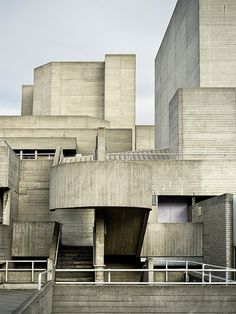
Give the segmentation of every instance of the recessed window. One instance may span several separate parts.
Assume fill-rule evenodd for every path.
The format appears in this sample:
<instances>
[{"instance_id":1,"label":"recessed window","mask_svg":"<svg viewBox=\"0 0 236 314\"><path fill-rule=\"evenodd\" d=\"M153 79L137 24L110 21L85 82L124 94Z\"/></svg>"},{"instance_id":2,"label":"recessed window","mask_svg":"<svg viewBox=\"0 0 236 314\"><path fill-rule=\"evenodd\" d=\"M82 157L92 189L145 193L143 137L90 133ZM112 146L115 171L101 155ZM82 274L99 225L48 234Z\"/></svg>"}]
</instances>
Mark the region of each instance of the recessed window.
<instances>
[{"instance_id":1,"label":"recessed window","mask_svg":"<svg viewBox=\"0 0 236 314\"><path fill-rule=\"evenodd\" d=\"M157 216L158 223L185 223L189 221L191 221L190 215L191 205L191 197L185 197L171 196L167 197L159 196L158 201L158 208L157 212L158 218Z\"/></svg>"}]
</instances>

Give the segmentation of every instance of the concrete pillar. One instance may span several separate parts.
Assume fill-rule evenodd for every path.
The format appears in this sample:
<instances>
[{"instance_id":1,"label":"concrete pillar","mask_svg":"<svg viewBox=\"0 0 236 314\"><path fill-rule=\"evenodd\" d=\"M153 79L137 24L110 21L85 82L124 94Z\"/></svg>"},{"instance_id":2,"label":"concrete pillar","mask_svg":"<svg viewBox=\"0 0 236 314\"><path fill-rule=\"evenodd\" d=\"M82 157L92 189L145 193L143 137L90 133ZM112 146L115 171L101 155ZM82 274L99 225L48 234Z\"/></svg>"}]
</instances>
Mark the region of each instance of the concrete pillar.
<instances>
[{"instance_id":1,"label":"concrete pillar","mask_svg":"<svg viewBox=\"0 0 236 314\"><path fill-rule=\"evenodd\" d=\"M47 281L54 280L55 276L54 270L53 267L54 261L50 258L48 258L47 261L47 269L51 271L52 272L48 272L47 275Z\"/></svg>"},{"instance_id":2,"label":"concrete pillar","mask_svg":"<svg viewBox=\"0 0 236 314\"><path fill-rule=\"evenodd\" d=\"M104 128L98 128L97 134L97 138L96 155L96 159L99 161L104 161L106 158L106 129Z\"/></svg>"},{"instance_id":3,"label":"concrete pillar","mask_svg":"<svg viewBox=\"0 0 236 314\"><path fill-rule=\"evenodd\" d=\"M104 214L103 210L96 209L95 212L95 265L95 269L104 269L104 252L105 234L104 218ZM102 272L96 272L95 277L95 281L98 282L103 282L104 280L104 273Z\"/></svg>"},{"instance_id":4,"label":"concrete pillar","mask_svg":"<svg viewBox=\"0 0 236 314\"><path fill-rule=\"evenodd\" d=\"M53 162L53 166L56 166L62 162L63 158L63 149L61 147L57 147L55 153L54 159Z\"/></svg>"},{"instance_id":5,"label":"concrete pillar","mask_svg":"<svg viewBox=\"0 0 236 314\"><path fill-rule=\"evenodd\" d=\"M148 257L147 260L147 265L148 269L154 269L154 258L152 257ZM154 282L154 272L150 272L152 271L148 272L148 282Z\"/></svg>"}]
</instances>

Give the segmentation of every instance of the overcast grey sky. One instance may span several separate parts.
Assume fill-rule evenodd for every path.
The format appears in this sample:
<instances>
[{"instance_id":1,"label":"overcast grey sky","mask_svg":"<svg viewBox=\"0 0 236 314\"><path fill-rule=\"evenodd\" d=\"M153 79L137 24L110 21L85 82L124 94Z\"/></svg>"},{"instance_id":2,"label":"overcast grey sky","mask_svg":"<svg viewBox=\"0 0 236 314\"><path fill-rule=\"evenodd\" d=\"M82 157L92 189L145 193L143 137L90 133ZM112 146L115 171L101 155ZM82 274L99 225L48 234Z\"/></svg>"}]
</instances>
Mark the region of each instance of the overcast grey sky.
<instances>
[{"instance_id":1,"label":"overcast grey sky","mask_svg":"<svg viewBox=\"0 0 236 314\"><path fill-rule=\"evenodd\" d=\"M20 114L21 84L31 84L33 80L33 68L51 61L103 61L105 53L137 53L137 91L136 120L137 124L154 124L154 59L177 1L173 0L0 0L0 114Z\"/></svg>"}]
</instances>

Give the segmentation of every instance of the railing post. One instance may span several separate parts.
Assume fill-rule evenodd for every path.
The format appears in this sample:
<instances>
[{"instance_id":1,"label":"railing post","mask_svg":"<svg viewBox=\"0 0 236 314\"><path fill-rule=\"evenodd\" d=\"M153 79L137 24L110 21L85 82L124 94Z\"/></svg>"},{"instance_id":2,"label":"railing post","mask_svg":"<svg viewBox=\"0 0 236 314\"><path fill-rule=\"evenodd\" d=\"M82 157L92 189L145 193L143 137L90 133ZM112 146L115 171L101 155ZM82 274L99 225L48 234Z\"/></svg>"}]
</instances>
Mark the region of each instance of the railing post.
<instances>
[{"instance_id":1,"label":"railing post","mask_svg":"<svg viewBox=\"0 0 236 314\"><path fill-rule=\"evenodd\" d=\"M213 282L212 281L212 272L210 270L209 275L209 283Z\"/></svg>"},{"instance_id":2,"label":"railing post","mask_svg":"<svg viewBox=\"0 0 236 314\"><path fill-rule=\"evenodd\" d=\"M110 284L111 280L111 272L109 268L108 270L108 281Z\"/></svg>"},{"instance_id":3,"label":"railing post","mask_svg":"<svg viewBox=\"0 0 236 314\"><path fill-rule=\"evenodd\" d=\"M166 272L165 281L168 282L168 260L166 260Z\"/></svg>"},{"instance_id":4,"label":"railing post","mask_svg":"<svg viewBox=\"0 0 236 314\"><path fill-rule=\"evenodd\" d=\"M8 261L6 261L6 273L5 278L6 276L5 280L6 278L6 282L8 282Z\"/></svg>"},{"instance_id":5,"label":"railing post","mask_svg":"<svg viewBox=\"0 0 236 314\"><path fill-rule=\"evenodd\" d=\"M41 290L41 281L42 273L39 273L38 280L38 290Z\"/></svg>"},{"instance_id":6,"label":"railing post","mask_svg":"<svg viewBox=\"0 0 236 314\"><path fill-rule=\"evenodd\" d=\"M188 264L189 266L188 261L186 261L186 276L185 281L188 282L189 282L188 268Z\"/></svg>"},{"instance_id":7,"label":"railing post","mask_svg":"<svg viewBox=\"0 0 236 314\"><path fill-rule=\"evenodd\" d=\"M204 284L205 271L204 273L205 268L205 264L202 264L202 281Z\"/></svg>"},{"instance_id":8,"label":"railing post","mask_svg":"<svg viewBox=\"0 0 236 314\"><path fill-rule=\"evenodd\" d=\"M148 269L147 276L148 282L154 282L154 272L149 270L153 270L154 268L154 258L152 257L148 257L147 260L147 265Z\"/></svg>"},{"instance_id":9,"label":"railing post","mask_svg":"<svg viewBox=\"0 0 236 314\"><path fill-rule=\"evenodd\" d=\"M228 284L229 280L229 279L228 266L226 269L226 284Z\"/></svg>"},{"instance_id":10,"label":"railing post","mask_svg":"<svg viewBox=\"0 0 236 314\"><path fill-rule=\"evenodd\" d=\"M31 279L32 277L32 284L34 281L34 261L32 261L32 274Z\"/></svg>"},{"instance_id":11,"label":"railing post","mask_svg":"<svg viewBox=\"0 0 236 314\"><path fill-rule=\"evenodd\" d=\"M49 270L49 272L47 272L47 281L49 281L53 279L53 260L50 258L48 258L47 261L47 270Z\"/></svg>"}]
</instances>

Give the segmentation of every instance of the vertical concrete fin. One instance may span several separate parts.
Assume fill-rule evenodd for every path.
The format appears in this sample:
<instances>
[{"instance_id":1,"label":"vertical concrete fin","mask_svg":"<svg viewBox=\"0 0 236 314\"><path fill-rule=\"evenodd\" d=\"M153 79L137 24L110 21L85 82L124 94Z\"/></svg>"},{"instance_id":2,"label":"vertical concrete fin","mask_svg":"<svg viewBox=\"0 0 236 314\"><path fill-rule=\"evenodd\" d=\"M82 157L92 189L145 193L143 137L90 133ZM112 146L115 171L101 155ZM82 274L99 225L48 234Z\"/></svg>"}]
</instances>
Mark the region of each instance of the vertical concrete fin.
<instances>
[{"instance_id":1,"label":"vertical concrete fin","mask_svg":"<svg viewBox=\"0 0 236 314\"><path fill-rule=\"evenodd\" d=\"M106 158L106 129L104 128L98 128L97 134L96 145L96 159L99 161L104 161Z\"/></svg>"}]
</instances>

